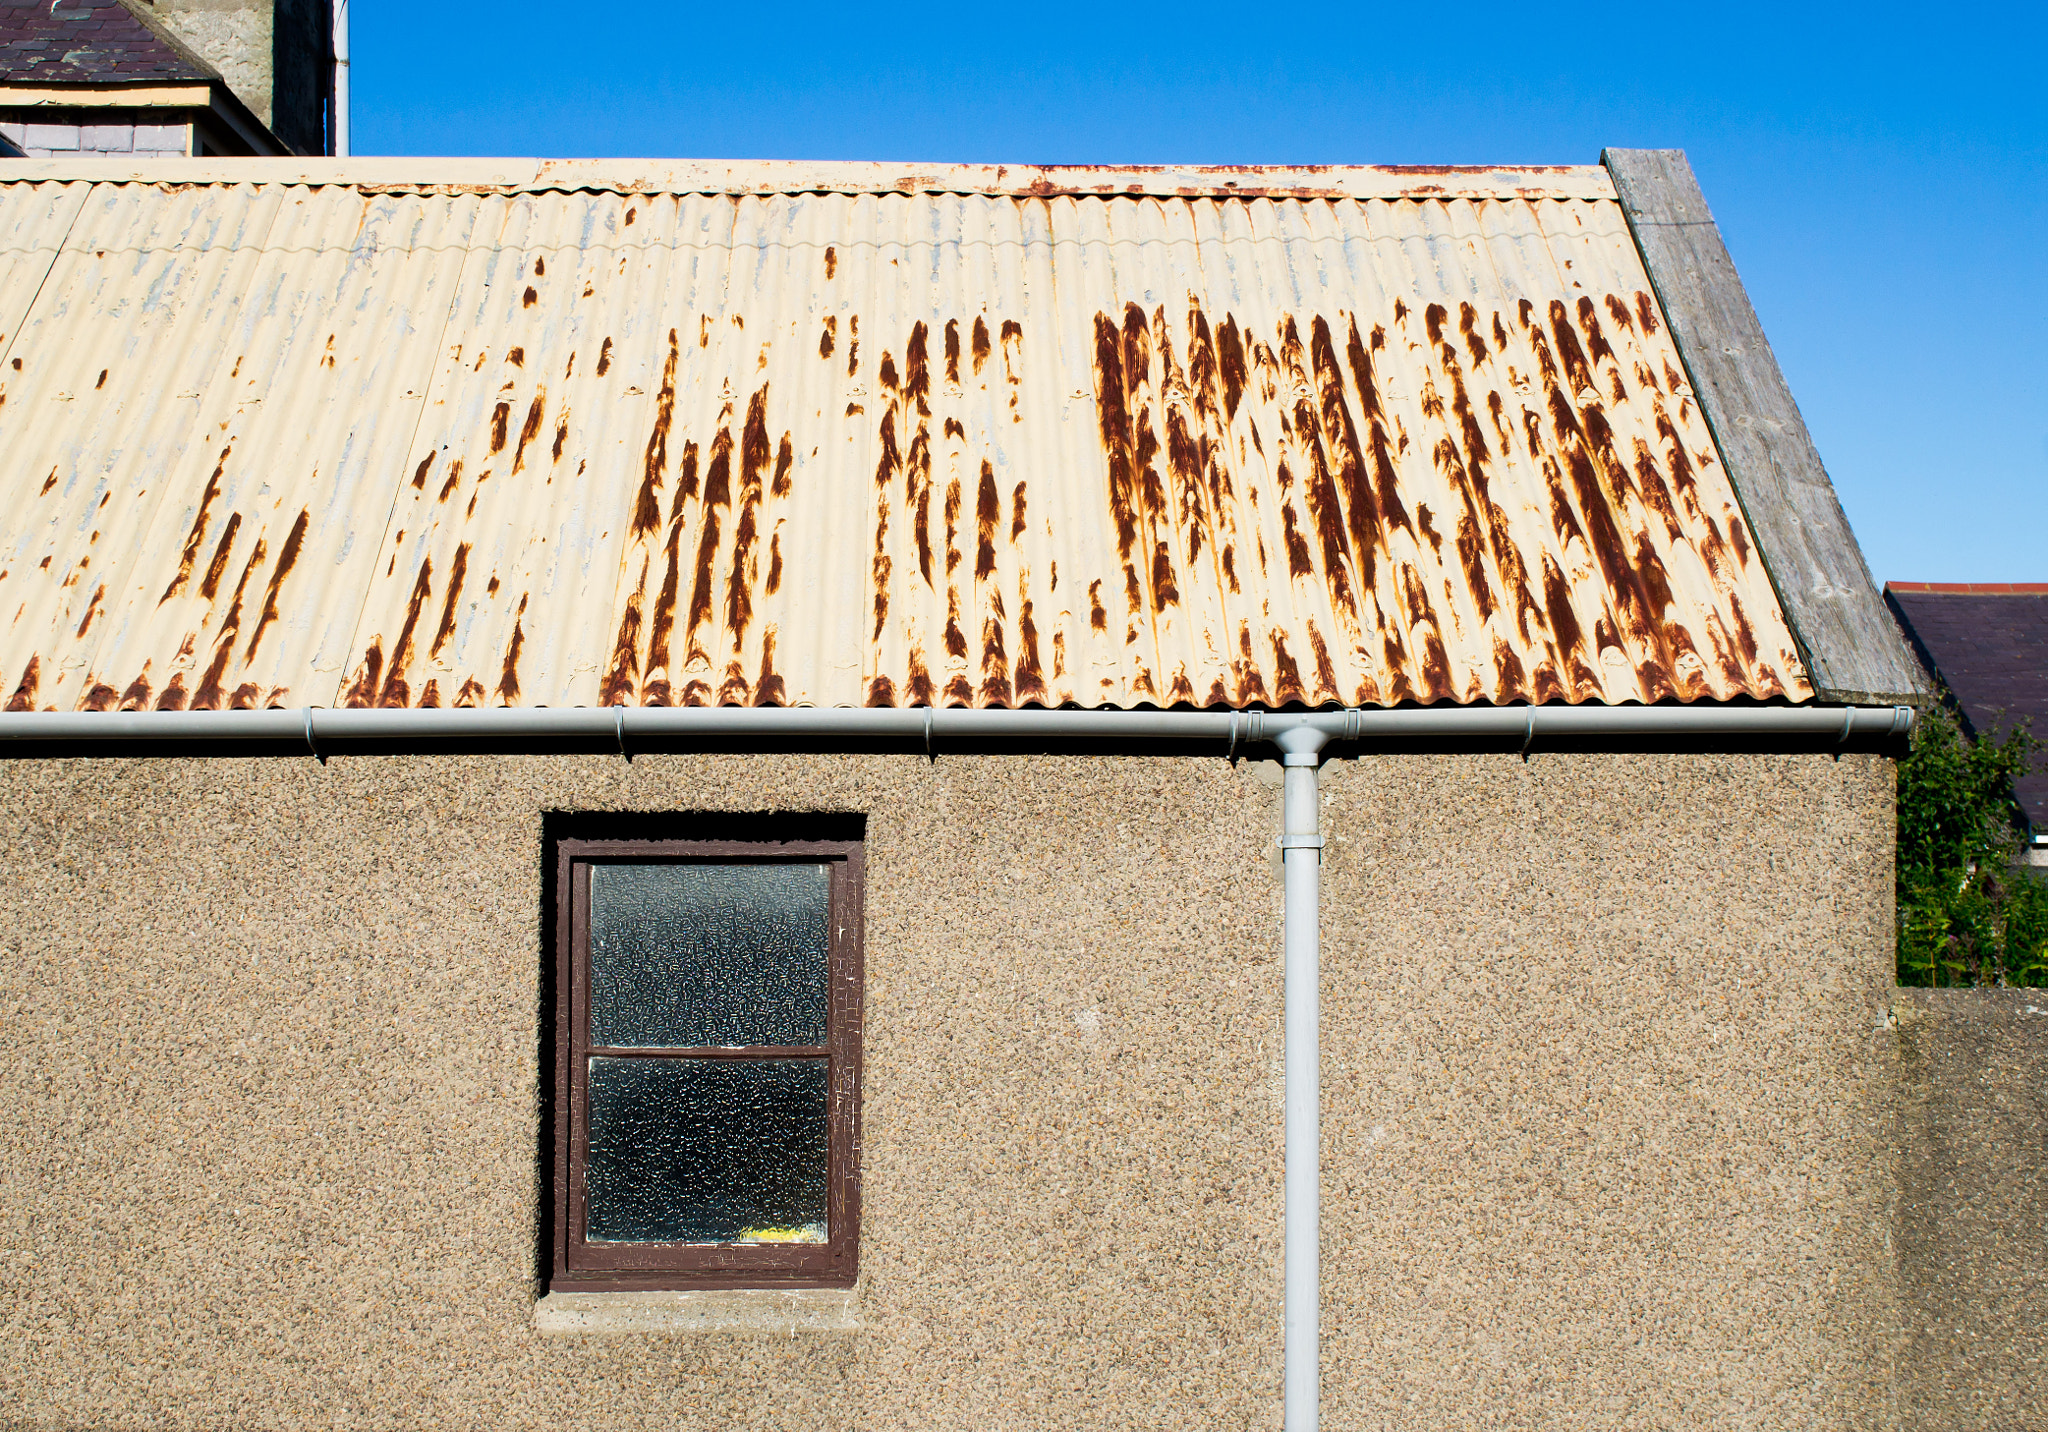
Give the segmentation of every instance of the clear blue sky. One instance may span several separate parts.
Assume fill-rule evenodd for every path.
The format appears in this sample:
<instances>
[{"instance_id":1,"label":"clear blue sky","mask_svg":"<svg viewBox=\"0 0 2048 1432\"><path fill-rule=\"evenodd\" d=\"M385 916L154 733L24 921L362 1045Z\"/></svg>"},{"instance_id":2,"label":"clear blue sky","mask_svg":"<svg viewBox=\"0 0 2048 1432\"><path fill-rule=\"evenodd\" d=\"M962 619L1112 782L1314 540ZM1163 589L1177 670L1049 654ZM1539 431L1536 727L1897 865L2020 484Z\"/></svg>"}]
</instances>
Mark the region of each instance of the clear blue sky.
<instances>
[{"instance_id":1,"label":"clear blue sky","mask_svg":"<svg viewBox=\"0 0 2048 1432\"><path fill-rule=\"evenodd\" d=\"M1877 579L2048 582L2048 6L1709 6L1049 5L702 6L634 0L542 5L525 0L353 0L354 138L357 153L1135 163L1593 163L1604 145L1687 149Z\"/></svg>"}]
</instances>

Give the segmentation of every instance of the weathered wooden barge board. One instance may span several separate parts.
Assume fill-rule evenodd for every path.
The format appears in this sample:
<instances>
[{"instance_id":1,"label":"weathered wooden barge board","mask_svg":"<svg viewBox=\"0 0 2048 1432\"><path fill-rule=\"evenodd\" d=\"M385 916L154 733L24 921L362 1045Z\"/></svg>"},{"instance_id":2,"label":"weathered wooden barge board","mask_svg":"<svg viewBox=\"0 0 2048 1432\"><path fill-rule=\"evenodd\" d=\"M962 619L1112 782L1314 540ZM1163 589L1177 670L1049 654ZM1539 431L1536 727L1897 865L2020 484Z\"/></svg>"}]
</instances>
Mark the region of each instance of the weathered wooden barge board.
<instances>
[{"instance_id":1,"label":"weathered wooden barge board","mask_svg":"<svg viewBox=\"0 0 2048 1432\"><path fill-rule=\"evenodd\" d=\"M1821 699L1857 703L1921 702L1929 695L1926 677L1906 647L1869 574L1842 508L1683 151L1607 149L1602 156L1737 495Z\"/></svg>"}]
</instances>

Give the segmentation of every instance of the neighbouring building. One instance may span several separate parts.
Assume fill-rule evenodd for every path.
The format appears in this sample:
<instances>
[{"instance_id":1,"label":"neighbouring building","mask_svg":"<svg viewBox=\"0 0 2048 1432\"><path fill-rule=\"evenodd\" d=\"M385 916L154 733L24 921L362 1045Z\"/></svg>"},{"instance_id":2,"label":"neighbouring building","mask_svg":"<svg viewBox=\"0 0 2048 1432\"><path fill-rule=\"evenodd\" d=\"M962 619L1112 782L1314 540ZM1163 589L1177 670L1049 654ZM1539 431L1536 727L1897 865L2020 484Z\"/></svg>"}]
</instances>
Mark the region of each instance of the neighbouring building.
<instances>
[{"instance_id":1,"label":"neighbouring building","mask_svg":"<svg viewBox=\"0 0 2048 1432\"><path fill-rule=\"evenodd\" d=\"M1931 679L1951 696L1967 733L1998 737L2017 727L2048 740L2048 584L1889 582L1884 589L1887 603ZM2048 865L2048 762L2015 783L2015 796L2029 827L2029 857L2034 864Z\"/></svg>"},{"instance_id":2,"label":"neighbouring building","mask_svg":"<svg viewBox=\"0 0 2048 1432\"><path fill-rule=\"evenodd\" d=\"M1596 167L1157 170L501 160L175 161L116 178L30 157L0 173L0 809L6 810L0 995L13 1039L0 1150L0 1389L22 1426L1280 1427L1533 1426L1939 1427L2025 1423L2044 1339L2021 1098L2041 1041L2020 1004L2000 1005L1991 1056L1977 1004L1904 999L1893 971L1893 757L1927 684L1876 592L1682 154L1617 150ZM1956 1244L1948 1210L1963 1176L1996 1192Z\"/></svg>"},{"instance_id":3,"label":"neighbouring building","mask_svg":"<svg viewBox=\"0 0 2048 1432\"><path fill-rule=\"evenodd\" d=\"M328 0L7 0L0 4L0 155L39 157L160 157L316 155L331 152L332 22Z\"/></svg>"}]
</instances>

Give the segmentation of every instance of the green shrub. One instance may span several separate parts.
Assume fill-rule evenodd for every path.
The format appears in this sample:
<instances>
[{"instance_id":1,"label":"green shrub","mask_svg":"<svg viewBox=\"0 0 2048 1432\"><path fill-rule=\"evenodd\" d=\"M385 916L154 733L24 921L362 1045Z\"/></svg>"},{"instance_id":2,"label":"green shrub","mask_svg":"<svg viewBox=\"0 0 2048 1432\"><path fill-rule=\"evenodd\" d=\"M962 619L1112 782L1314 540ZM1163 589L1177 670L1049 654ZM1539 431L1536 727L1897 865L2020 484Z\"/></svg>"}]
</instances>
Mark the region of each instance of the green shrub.
<instances>
[{"instance_id":1,"label":"green shrub","mask_svg":"<svg viewBox=\"0 0 2048 1432\"><path fill-rule=\"evenodd\" d=\"M1965 736L1949 709L1936 705L1917 722L1909 753L1899 766L1897 855L1898 977L1901 984L1923 986L2048 985L2048 880L2017 864L2024 837L2011 787L2043 745L2026 732L2014 730L2002 739Z\"/></svg>"}]
</instances>

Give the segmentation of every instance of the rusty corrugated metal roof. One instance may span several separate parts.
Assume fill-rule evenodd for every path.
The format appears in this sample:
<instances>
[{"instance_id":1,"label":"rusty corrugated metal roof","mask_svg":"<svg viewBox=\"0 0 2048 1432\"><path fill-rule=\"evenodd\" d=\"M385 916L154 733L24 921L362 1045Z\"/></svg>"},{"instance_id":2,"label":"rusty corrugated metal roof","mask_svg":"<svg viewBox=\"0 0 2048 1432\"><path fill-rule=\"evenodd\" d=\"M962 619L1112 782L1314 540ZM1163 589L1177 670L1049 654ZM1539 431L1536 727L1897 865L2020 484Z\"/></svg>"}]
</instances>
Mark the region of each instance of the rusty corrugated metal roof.
<instances>
[{"instance_id":1,"label":"rusty corrugated metal roof","mask_svg":"<svg viewBox=\"0 0 2048 1432\"><path fill-rule=\"evenodd\" d=\"M1099 705L1692 700L1812 695L1602 171L1021 171L809 166L583 166L484 183L425 161L409 185L384 160L360 182L230 182L274 164L110 179L39 166L0 186L0 452L14 496L0 525L0 685L17 709L351 705L728 703Z\"/></svg>"}]
</instances>

